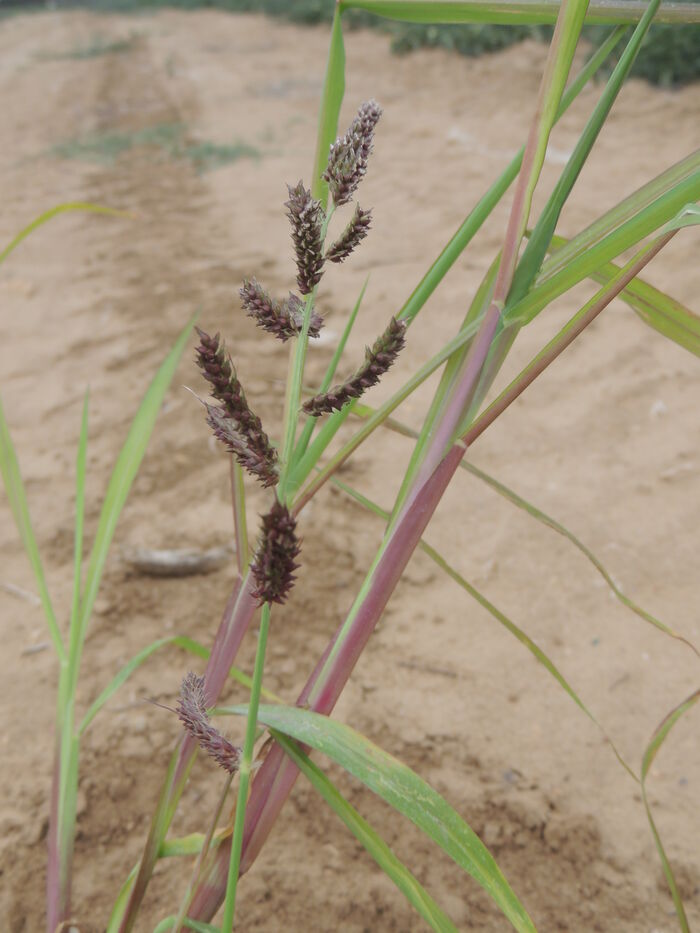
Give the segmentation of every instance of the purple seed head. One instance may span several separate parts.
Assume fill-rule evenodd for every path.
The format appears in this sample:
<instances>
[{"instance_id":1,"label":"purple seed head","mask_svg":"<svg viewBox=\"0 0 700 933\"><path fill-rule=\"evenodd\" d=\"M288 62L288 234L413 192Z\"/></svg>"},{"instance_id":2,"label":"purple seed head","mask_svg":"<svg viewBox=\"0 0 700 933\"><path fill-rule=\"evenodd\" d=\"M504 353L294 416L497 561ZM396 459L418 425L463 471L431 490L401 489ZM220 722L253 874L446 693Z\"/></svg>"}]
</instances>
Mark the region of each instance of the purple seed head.
<instances>
[{"instance_id":1,"label":"purple seed head","mask_svg":"<svg viewBox=\"0 0 700 933\"><path fill-rule=\"evenodd\" d=\"M365 359L361 367L346 382L331 389L326 393L315 396L304 403L303 408L306 413L315 416L341 409L345 405L353 399L359 398L368 388L377 384L381 376L391 367L405 343L405 335L406 325L404 321L399 321L392 317L390 323L384 332L375 342L371 348L365 350Z\"/></svg>"},{"instance_id":2,"label":"purple seed head","mask_svg":"<svg viewBox=\"0 0 700 933\"><path fill-rule=\"evenodd\" d=\"M297 268L297 283L302 295L310 294L321 278L324 260L321 234L324 216L320 202L312 198L310 190L306 189L301 179L295 187L288 186L289 199L285 204L291 225Z\"/></svg>"},{"instance_id":3,"label":"purple seed head","mask_svg":"<svg viewBox=\"0 0 700 933\"><path fill-rule=\"evenodd\" d=\"M228 416L223 406L213 406L205 403L207 422L211 428L214 435L238 461L240 465L259 480L264 487L274 486L278 480L278 472L276 459L269 456L250 444L248 438L237 429L236 422Z\"/></svg>"},{"instance_id":4,"label":"purple seed head","mask_svg":"<svg viewBox=\"0 0 700 933\"><path fill-rule=\"evenodd\" d=\"M243 306L249 316L255 319L259 327L271 333L283 342L287 341L290 337L297 336L301 330L303 319L303 304L299 298L290 292L289 298L282 302L273 299L254 277L249 280L245 280L240 291ZM321 316L312 310L309 332L309 337L318 337L323 322Z\"/></svg>"},{"instance_id":5,"label":"purple seed head","mask_svg":"<svg viewBox=\"0 0 700 933\"><path fill-rule=\"evenodd\" d=\"M369 157L372 151L375 128L382 112L376 101L371 100L361 105L346 134L335 141L330 147L327 167L322 177L328 184L336 208L349 202L366 172Z\"/></svg>"},{"instance_id":6,"label":"purple seed head","mask_svg":"<svg viewBox=\"0 0 700 933\"><path fill-rule=\"evenodd\" d=\"M296 534L296 521L285 505L276 500L271 509L263 518L261 539L251 568L256 585L254 594L261 604L267 602L283 603L292 587L295 580L294 572L298 567L296 560L300 552L300 544Z\"/></svg>"},{"instance_id":7,"label":"purple seed head","mask_svg":"<svg viewBox=\"0 0 700 933\"><path fill-rule=\"evenodd\" d=\"M272 484L266 480L276 474L277 454L262 426L260 419L251 409L232 363L218 334L214 338L197 327L201 344L197 347L197 363L212 387L212 396L221 403L220 409L207 405L207 418L217 437L228 445L226 436L230 431L240 436L240 446L237 441L232 447L239 446L241 453L231 450L238 458L241 465L250 470L267 485ZM257 464L257 468L251 469L253 463Z\"/></svg>"},{"instance_id":8,"label":"purple seed head","mask_svg":"<svg viewBox=\"0 0 700 933\"><path fill-rule=\"evenodd\" d=\"M370 227L371 219L371 211L364 211L358 204L351 220L341 235L326 252L326 259L332 262L341 263L350 255L358 244L366 237Z\"/></svg>"},{"instance_id":9,"label":"purple seed head","mask_svg":"<svg viewBox=\"0 0 700 933\"><path fill-rule=\"evenodd\" d=\"M185 676L181 686L180 698L176 708L177 714L189 735L195 739L206 753L212 757L220 766L230 774L235 774L239 768L242 754L242 750L223 737L211 724L207 715L204 688L204 679L191 672Z\"/></svg>"}]
</instances>

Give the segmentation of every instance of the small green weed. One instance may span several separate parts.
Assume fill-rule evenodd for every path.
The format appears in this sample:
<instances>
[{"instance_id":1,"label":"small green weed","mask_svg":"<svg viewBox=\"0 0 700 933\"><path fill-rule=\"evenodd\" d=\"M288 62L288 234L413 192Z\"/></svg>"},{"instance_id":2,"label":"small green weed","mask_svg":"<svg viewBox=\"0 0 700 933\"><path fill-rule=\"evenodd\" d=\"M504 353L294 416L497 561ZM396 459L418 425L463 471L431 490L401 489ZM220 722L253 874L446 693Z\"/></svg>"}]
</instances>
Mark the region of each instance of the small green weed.
<instances>
[{"instance_id":1,"label":"small green weed","mask_svg":"<svg viewBox=\"0 0 700 933\"><path fill-rule=\"evenodd\" d=\"M180 124L158 124L144 129L131 132L109 132L60 143L50 151L57 158L82 160L109 164L114 162L121 154L136 148L149 147L157 150L167 158L188 160L199 174L236 161L241 158L259 158L259 150L245 143L221 144L206 140L191 143L184 139L185 127Z\"/></svg>"},{"instance_id":2,"label":"small green weed","mask_svg":"<svg viewBox=\"0 0 700 933\"><path fill-rule=\"evenodd\" d=\"M85 60L112 54L122 54L130 52L136 45L139 37L135 34L131 34L126 38L111 40L99 35L94 36L86 45L79 45L66 52L57 54L49 57L57 59Z\"/></svg>"},{"instance_id":3,"label":"small green weed","mask_svg":"<svg viewBox=\"0 0 700 933\"><path fill-rule=\"evenodd\" d=\"M200 173L215 169L243 158L260 158L259 150L245 143L235 143L231 145L219 144L209 141L203 141L186 145L181 151L181 156L191 161L196 170Z\"/></svg>"}]
</instances>

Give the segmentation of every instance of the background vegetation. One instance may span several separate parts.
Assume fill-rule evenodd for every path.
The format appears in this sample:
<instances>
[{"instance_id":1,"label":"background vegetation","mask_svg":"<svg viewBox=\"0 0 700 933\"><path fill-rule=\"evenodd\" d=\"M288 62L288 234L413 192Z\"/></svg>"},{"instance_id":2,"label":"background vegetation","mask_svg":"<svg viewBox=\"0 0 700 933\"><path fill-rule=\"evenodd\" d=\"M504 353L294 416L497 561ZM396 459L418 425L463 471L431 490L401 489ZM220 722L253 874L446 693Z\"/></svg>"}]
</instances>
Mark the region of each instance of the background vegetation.
<instances>
[{"instance_id":1,"label":"background vegetation","mask_svg":"<svg viewBox=\"0 0 700 933\"><path fill-rule=\"evenodd\" d=\"M436 26L416 24L390 23L365 12L349 11L343 19L347 27L372 27L391 34L391 49L397 53L406 53L421 47L443 47L467 56L476 56L501 49L527 38L548 39L552 32L548 26L503 26L480 24L453 26L448 25ZM312 25L332 20L336 0L56 0L51 7L83 6L98 10L131 12L165 7L186 9L215 8L238 12L262 12L272 16L279 16L297 23ZM700 30L660 24L651 27L645 40L640 54L632 69L632 74L644 78L654 84L669 87L679 86L700 78ZM0 0L0 9L9 12L15 9L46 5L36 0L13 0L9 3ZM607 30L591 26L585 31L595 48L603 41Z\"/></svg>"}]
</instances>

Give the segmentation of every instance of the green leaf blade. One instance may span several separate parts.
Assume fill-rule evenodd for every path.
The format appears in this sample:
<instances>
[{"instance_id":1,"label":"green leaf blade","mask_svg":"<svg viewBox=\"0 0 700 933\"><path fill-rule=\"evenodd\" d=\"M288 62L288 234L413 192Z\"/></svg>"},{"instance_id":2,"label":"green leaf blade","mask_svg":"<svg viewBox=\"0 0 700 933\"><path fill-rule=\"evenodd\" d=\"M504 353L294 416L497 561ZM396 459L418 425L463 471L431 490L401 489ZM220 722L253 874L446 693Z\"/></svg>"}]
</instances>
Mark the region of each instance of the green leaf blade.
<instances>
[{"instance_id":1,"label":"green leaf blade","mask_svg":"<svg viewBox=\"0 0 700 933\"><path fill-rule=\"evenodd\" d=\"M18 460L0 399L0 470L11 510L38 587L40 599L56 654L61 661L65 661L65 648L48 590L43 565L33 529Z\"/></svg>"},{"instance_id":2,"label":"green leaf blade","mask_svg":"<svg viewBox=\"0 0 700 933\"><path fill-rule=\"evenodd\" d=\"M439 933L457 933L457 928L376 832L347 801L327 777L296 744L281 733L273 731L273 735L286 753L348 828L363 845L381 868L433 929Z\"/></svg>"},{"instance_id":3,"label":"green leaf blade","mask_svg":"<svg viewBox=\"0 0 700 933\"><path fill-rule=\"evenodd\" d=\"M317 144L311 188L313 196L320 200L325 209L328 193L328 184L320 178L327 164L330 146L337 136L338 121L345 90L345 54L342 27L341 9L339 4L335 12L331 32L330 46L324 85L317 137Z\"/></svg>"},{"instance_id":4,"label":"green leaf blade","mask_svg":"<svg viewBox=\"0 0 700 933\"><path fill-rule=\"evenodd\" d=\"M557 182L534 228L518 265L509 296L509 301L517 301L525 295L538 272L548 249L563 207L566 202L638 54L640 48L661 0L650 0L647 10L636 28L606 85Z\"/></svg>"},{"instance_id":5,"label":"green leaf blade","mask_svg":"<svg viewBox=\"0 0 700 933\"><path fill-rule=\"evenodd\" d=\"M690 927L680 892L670 863L653 817L646 790L646 779L650 768L653 761L672 728L681 717L691 709L700 698L700 690L698 690L675 708L662 722L656 730L645 750L642 761L641 782L643 800L649 824L662 865L663 870L672 898L682 933L690 933Z\"/></svg>"},{"instance_id":6,"label":"green leaf blade","mask_svg":"<svg viewBox=\"0 0 700 933\"><path fill-rule=\"evenodd\" d=\"M40 215L16 235L0 253L0 264L4 261L10 253L14 251L26 237L52 219L60 214L74 212L85 212L125 218L132 216L128 212L103 206L89 202L68 202L53 207Z\"/></svg>"},{"instance_id":7,"label":"green leaf blade","mask_svg":"<svg viewBox=\"0 0 700 933\"><path fill-rule=\"evenodd\" d=\"M620 293L619 298L627 304L643 322L661 334L695 355L700 357L700 316L670 296L640 278L636 278ZM602 285L607 283L621 270L617 264L610 262L591 274L591 278ZM567 245L567 239L554 235L551 246L557 249Z\"/></svg>"},{"instance_id":8,"label":"green leaf blade","mask_svg":"<svg viewBox=\"0 0 700 933\"><path fill-rule=\"evenodd\" d=\"M342 10L358 9L390 19L408 22L439 24L480 23L505 24L550 24L555 22L560 6L559 0L339 0ZM606 25L639 22L648 5L642 0L591 0L586 16L586 24ZM658 22L689 23L700 22L700 9L696 3L676 2L662 4Z\"/></svg>"},{"instance_id":9,"label":"green leaf blade","mask_svg":"<svg viewBox=\"0 0 700 933\"><path fill-rule=\"evenodd\" d=\"M327 755L397 810L408 818L432 839L461 867L471 875L493 899L516 930L522 933L533 933L535 927L489 851L470 827L446 801L411 769L347 725L310 711L296 707L262 705L258 712L258 721ZM247 707L239 706L227 710L244 716L247 712Z\"/></svg>"},{"instance_id":10,"label":"green leaf blade","mask_svg":"<svg viewBox=\"0 0 700 933\"><path fill-rule=\"evenodd\" d=\"M80 639L82 643L98 590L107 555L118 520L143 457L165 395L194 324L194 317L181 332L175 344L161 365L145 394L133 420L126 440L117 459L109 481L87 570L80 616Z\"/></svg>"}]
</instances>

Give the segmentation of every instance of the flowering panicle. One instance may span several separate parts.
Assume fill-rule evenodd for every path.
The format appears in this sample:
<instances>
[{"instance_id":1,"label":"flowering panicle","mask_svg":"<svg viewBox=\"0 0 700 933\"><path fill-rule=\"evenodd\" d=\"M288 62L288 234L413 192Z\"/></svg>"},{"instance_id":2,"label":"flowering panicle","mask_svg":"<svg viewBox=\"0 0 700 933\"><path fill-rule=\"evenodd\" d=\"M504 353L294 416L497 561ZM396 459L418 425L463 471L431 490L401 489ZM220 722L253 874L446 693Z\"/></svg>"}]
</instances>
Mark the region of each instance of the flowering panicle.
<instances>
[{"instance_id":1,"label":"flowering panicle","mask_svg":"<svg viewBox=\"0 0 700 933\"><path fill-rule=\"evenodd\" d=\"M239 769L242 753L242 749L234 745L220 734L211 724L207 715L204 691L204 678L189 672L182 681L180 697L176 710L178 716L186 730L215 761L230 774L235 774Z\"/></svg>"},{"instance_id":2,"label":"flowering panicle","mask_svg":"<svg viewBox=\"0 0 700 933\"><path fill-rule=\"evenodd\" d=\"M197 327L201 343L197 348L197 362L205 377L212 386L212 396L222 403L219 409L207 405L207 417L216 434L238 458L241 465L249 469L267 485L276 482L276 471L277 455L262 427L260 419L250 408L232 362L218 334L212 337ZM240 438L234 441L228 438L232 431Z\"/></svg>"},{"instance_id":3,"label":"flowering panicle","mask_svg":"<svg viewBox=\"0 0 700 933\"><path fill-rule=\"evenodd\" d=\"M341 235L329 248L326 253L326 259L332 262L341 263L350 255L358 244L366 237L370 227L371 217L371 211L364 211L358 204L351 220Z\"/></svg>"},{"instance_id":4,"label":"flowering panicle","mask_svg":"<svg viewBox=\"0 0 700 933\"><path fill-rule=\"evenodd\" d=\"M292 229L292 237L295 249L297 269L297 283L302 295L310 294L316 284L320 281L324 260L322 244L322 227L324 219L324 213L320 202L312 198L310 190L306 189L301 179L295 187L288 186L289 199L285 204Z\"/></svg>"},{"instance_id":5,"label":"flowering panicle","mask_svg":"<svg viewBox=\"0 0 700 933\"><path fill-rule=\"evenodd\" d=\"M303 304L297 296L290 292L289 298L282 302L273 299L263 288L254 276L251 280L245 280L240 291L243 306L249 316L255 319L258 326L274 335L283 342L300 333L303 321ZM309 329L309 337L318 337L323 323L321 316L312 310Z\"/></svg>"},{"instance_id":6,"label":"flowering panicle","mask_svg":"<svg viewBox=\"0 0 700 933\"><path fill-rule=\"evenodd\" d=\"M263 517L261 539L251 569L256 585L254 594L261 604L267 602L283 603L292 587L295 579L294 572L299 566L295 560L301 551L296 532L296 520L289 512L286 506L276 499L269 513Z\"/></svg>"},{"instance_id":7,"label":"flowering panicle","mask_svg":"<svg viewBox=\"0 0 700 933\"><path fill-rule=\"evenodd\" d=\"M315 396L304 403L303 408L306 413L315 416L341 409L348 402L361 396L366 389L377 384L380 378L391 366L404 345L406 325L404 321L399 321L392 317L389 325L381 336L377 339L372 347L365 350L365 362L346 382L333 388L326 393Z\"/></svg>"},{"instance_id":8,"label":"flowering panicle","mask_svg":"<svg viewBox=\"0 0 700 933\"><path fill-rule=\"evenodd\" d=\"M382 112L376 101L371 100L361 105L346 134L335 141L330 148L327 167L322 177L328 182L332 198L336 208L349 202L366 172L369 156L372 150L375 129Z\"/></svg>"},{"instance_id":9,"label":"flowering panicle","mask_svg":"<svg viewBox=\"0 0 700 933\"><path fill-rule=\"evenodd\" d=\"M205 403L206 419L214 435L250 474L257 478L265 488L276 484L279 478L275 460L249 444L248 438L238 430L236 422L228 416L224 406L213 406Z\"/></svg>"}]
</instances>

